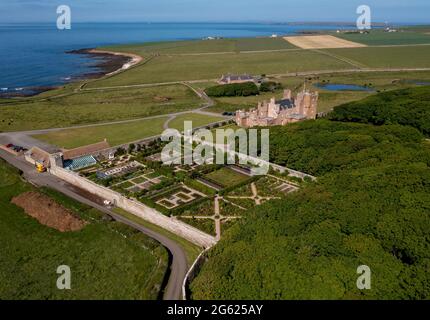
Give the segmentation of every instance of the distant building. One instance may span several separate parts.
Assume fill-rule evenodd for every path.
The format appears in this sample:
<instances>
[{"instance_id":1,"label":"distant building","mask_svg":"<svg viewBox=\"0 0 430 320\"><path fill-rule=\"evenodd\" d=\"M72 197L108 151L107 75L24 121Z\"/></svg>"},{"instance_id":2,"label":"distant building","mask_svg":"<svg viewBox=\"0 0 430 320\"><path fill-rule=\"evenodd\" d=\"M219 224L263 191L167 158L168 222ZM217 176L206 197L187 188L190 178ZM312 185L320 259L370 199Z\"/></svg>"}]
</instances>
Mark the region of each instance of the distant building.
<instances>
[{"instance_id":1,"label":"distant building","mask_svg":"<svg viewBox=\"0 0 430 320\"><path fill-rule=\"evenodd\" d=\"M296 98L292 98L292 91L288 89L284 91L283 99L276 101L274 97L268 102L258 103L258 107L249 111L239 110L236 113L236 122L238 126L248 128L258 126L265 126L284 125L309 119L316 119L317 113L318 99L319 97L318 92L312 92L305 89L298 94Z\"/></svg>"},{"instance_id":2,"label":"distant building","mask_svg":"<svg viewBox=\"0 0 430 320\"><path fill-rule=\"evenodd\" d=\"M222 85L226 84L241 83L252 82L257 83L258 81L256 78L250 75L245 74L243 75L238 75L228 74L222 76L218 83Z\"/></svg>"}]
</instances>

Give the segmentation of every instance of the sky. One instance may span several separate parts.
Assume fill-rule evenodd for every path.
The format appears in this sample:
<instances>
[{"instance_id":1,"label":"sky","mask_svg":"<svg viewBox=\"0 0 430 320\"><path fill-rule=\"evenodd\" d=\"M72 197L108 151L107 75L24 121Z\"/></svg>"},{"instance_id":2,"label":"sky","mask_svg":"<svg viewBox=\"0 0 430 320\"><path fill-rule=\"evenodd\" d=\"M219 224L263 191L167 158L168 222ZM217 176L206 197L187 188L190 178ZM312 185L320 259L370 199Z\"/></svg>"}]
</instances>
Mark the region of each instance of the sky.
<instances>
[{"instance_id":1,"label":"sky","mask_svg":"<svg viewBox=\"0 0 430 320\"><path fill-rule=\"evenodd\" d=\"M74 22L355 22L358 16L355 11L359 5L369 5L372 10L372 20L376 22L425 23L430 23L430 0L298 0L0 0L0 23L52 22L57 19L56 8L60 5L69 5L72 11L72 18Z\"/></svg>"}]
</instances>

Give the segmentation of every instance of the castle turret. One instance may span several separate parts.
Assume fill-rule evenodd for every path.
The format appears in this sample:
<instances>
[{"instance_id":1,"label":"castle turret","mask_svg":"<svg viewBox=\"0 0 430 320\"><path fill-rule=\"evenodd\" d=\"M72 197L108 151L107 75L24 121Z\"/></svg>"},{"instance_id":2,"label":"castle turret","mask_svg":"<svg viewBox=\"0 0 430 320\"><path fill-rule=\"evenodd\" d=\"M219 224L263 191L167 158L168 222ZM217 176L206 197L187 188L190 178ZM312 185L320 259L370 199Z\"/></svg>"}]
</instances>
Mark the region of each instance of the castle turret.
<instances>
[{"instance_id":1,"label":"castle turret","mask_svg":"<svg viewBox=\"0 0 430 320\"><path fill-rule=\"evenodd\" d=\"M289 89L285 89L284 92L283 99L286 100L291 100L292 98L292 91Z\"/></svg>"},{"instance_id":2,"label":"castle turret","mask_svg":"<svg viewBox=\"0 0 430 320\"><path fill-rule=\"evenodd\" d=\"M319 98L318 92L311 92L304 90L297 95L296 104L295 102L297 113L301 114L305 116L309 119L316 119L318 100L318 96Z\"/></svg>"}]
</instances>

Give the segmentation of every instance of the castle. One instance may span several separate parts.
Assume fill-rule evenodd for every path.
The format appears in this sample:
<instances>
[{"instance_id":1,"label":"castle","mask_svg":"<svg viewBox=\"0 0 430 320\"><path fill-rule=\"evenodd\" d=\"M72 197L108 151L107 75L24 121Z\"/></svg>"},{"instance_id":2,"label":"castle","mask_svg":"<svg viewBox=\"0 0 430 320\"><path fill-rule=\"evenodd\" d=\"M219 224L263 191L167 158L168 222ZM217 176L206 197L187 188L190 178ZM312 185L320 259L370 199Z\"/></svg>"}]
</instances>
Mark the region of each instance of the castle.
<instances>
[{"instance_id":1,"label":"castle","mask_svg":"<svg viewBox=\"0 0 430 320\"><path fill-rule=\"evenodd\" d=\"M268 102L258 103L257 109L252 109L248 111L240 110L236 112L236 122L238 126L248 128L258 126L265 126L284 125L309 119L316 119L318 100L318 92L314 92L304 89L298 94L296 98L292 98L292 91L287 88L284 92L283 99L278 101L274 97Z\"/></svg>"}]
</instances>

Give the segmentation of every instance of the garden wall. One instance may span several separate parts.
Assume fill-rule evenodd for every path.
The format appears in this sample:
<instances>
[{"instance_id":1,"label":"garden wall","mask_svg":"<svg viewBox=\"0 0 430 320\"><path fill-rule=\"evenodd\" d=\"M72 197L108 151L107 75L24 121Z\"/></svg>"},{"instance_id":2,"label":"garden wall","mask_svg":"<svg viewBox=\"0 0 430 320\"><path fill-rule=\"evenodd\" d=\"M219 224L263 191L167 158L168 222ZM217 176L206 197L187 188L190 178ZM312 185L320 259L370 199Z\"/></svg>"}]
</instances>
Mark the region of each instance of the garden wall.
<instances>
[{"instance_id":1,"label":"garden wall","mask_svg":"<svg viewBox=\"0 0 430 320\"><path fill-rule=\"evenodd\" d=\"M141 203L126 197L114 191L99 185L80 176L76 173L59 167L52 167L50 173L67 182L73 185L112 202L116 206L149 222L165 229L179 236L184 238L193 243L205 248L208 248L217 243L216 238L173 218L168 217L149 207Z\"/></svg>"}]
</instances>

